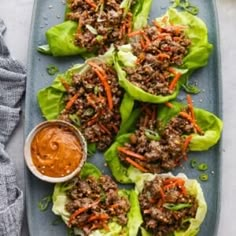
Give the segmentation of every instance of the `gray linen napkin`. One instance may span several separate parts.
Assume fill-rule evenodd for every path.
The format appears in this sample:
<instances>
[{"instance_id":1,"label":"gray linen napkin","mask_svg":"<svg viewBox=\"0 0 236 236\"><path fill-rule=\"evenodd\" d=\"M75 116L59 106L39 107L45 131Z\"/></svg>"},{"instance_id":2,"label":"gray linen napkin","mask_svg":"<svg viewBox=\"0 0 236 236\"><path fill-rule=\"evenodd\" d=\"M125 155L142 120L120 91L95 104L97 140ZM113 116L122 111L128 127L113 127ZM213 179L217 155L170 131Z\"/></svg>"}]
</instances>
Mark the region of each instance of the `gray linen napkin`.
<instances>
[{"instance_id":1,"label":"gray linen napkin","mask_svg":"<svg viewBox=\"0 0 236 236\"><path fill-rule=\"evenodd\" d=\"M13 164L7 153L5 151L5 146L9 138L16 126L20 118L20 101L24 92L26 75L24 68L20 63L10 57L9 51L3 39L3 34L6 28L2 20L0 18L0 236L16 236L20 235L23 213L23 194L17 186L16 181L15 169Z\"/></svg>"}]
</instances>

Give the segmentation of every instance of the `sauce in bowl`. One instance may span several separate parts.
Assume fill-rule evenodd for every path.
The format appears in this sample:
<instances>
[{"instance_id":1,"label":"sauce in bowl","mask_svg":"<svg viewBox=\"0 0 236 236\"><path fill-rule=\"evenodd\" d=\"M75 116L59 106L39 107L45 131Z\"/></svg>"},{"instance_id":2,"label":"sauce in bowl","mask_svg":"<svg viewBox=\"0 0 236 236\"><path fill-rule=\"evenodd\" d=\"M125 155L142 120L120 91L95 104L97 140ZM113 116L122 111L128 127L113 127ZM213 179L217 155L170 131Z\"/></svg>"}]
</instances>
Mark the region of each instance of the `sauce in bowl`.
<instances>
[{"instance_id":1,"label":"sauce in bowl","mask_svg":"<svg viewBox=\"0 0 236 236\"><path fill-rule=\"evenodd\" d=\"M58 124L52 124L52 125L44 127L37 132L32 141L30 146L32 161L38 171L42 174L51 177L63 177L68 175L72 173L78 166L83 157L83 149L80 140L75 133L69 128L65 126Z\"/></svg>"}]
</instances>

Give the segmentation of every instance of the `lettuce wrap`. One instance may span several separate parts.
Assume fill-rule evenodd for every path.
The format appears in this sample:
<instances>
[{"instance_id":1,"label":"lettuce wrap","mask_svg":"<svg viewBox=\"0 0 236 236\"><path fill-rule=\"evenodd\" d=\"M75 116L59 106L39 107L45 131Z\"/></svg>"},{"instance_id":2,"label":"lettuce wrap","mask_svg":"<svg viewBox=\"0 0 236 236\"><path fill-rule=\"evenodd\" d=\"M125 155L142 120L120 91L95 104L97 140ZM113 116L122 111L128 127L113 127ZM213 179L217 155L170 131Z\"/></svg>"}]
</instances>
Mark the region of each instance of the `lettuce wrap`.
<instances>
[{"instance_id":1,"label":"lettuce wrap","mask_svg":"<svg viewBox=\"0 0 236 236\"><path fill-rule=\"evenodd\" d=\"M79 22L70 20L65 20L64 22L54 26L47 30L46 35L48 45L42 45L38 47L38 51L44 54L56 56L64 56L81 55L87 58L92 55L97 54L97 49L92 50L88 50L84 47L75 45L75 34L80 30ZM131 23L132 30L136 30L146 25L148 17L152 2L152 0L140 0L136 1L134 5L131 4L131 0L123 0L120 5L120 10L121 8L126 16L129 12L132 14ZM91 32L96 35L97 41L102 40L102 37L99 35L97 35L97 30L90 26L86 24L86 28ZM104 4L98 3L96 11L101 13L97 14L100 15L103 10ZM67 4L66 15L70 10ZM106 45L108 48L112 45Z\"/></svg>"},{"instance_id":2,"label":"lettuce wrap","mask_svg":"<svg viewBox=\"0 0 236 236\"><path fill-rule=\"evenodd\" d=\"M181 77L169 92L164 94L156 94L156 92L149 92L141 87L143 86L131 82L127 79L128 75L127 70L137 70L138 72L139 63L137 63L142 55L142 51L138 50L134 56L133 52L134 48L130 45L120 46L116 58L115 67L119 76L120 85L135 99L139 101L154 103L163 103L176 98L182 85L185 85L185 88L188 87L188 78L192 73L195 70L206 65L213 47L208 41L208 31L206 25L201 19L186 12L180 12L170 7L167 12L163 17L155 19L153 24L158 26L156 27L167 27L167 32L169 27L176 27L183 30L186 36L191 42L187 49L187 53L184 57L181 63L173 64L170 69L176 72L169 74L168 83L174 80L176 74L180 73ZM137 44L136 39L138 34L143 34L142 30L133 33L135 37L133 45ZM158 56L149 49L148 53L145 55L152 53L153 57ZM163 56L170 57L164 52L159 53ZM143 85L144 87L147 81L143 81ZM148 43L151 39L146 39ZM143 69L139 73L143 74ZM133 61L129 61L131 57ZM175 76L172 80L171 76ZM153 70L156 71L156 70L153 66ZM139 81L142 85L142 80ZM141 46L143 43L141 39ZM146 78L149 80L150 76ZM167 71L168 72L168 69L164 69ZM155 86L154 84L151 88Z\"/></svg>"},{"instance_id":3,"label":"lettuce wrap","mask_svg":"<svg viewBox=\"0 0 236 236\"><path fill-rule=\"evenodd\" d=\"M69 85L72 83L72 76L75 74L84 75L90 67L87 63L91 61L96 61L104 63L107 65L112 66L114 50L112 47L107 53L102 56L96 57L88 60L83 64L77 64L75 65L64 73L57 76L49 87L44 88L40 90L37 95L38 102L43 116L45 118L48 120L57 119L66 106L66 102L65 99L67 95L67 91L65 87L65 83ZM128 122L130 112L132 111L134 102L128 94L121 95L121 101L119 110L121 118L120 128L119 130L119 134L126 133L129 126L133 122ZM80 117L76 117L71 120L72 123L80 129L79 118ZM89 143L88 149L94 149L94 144Z\"/></svg>"},{"instance_id":4,"label":"lettuce wrap","mask_svg":"<svg viewBox=\"0 0 236 236\"><path fill-rule=\"evenodd\" d=\"M108 224L109 231L102 229L93 230L89 235L92 236L103 236L101 235L108 236L118 236L122 235L126 236L133 235L137 235L140 226L142 221L141 213L139 207L137 193L133 190L119 190L119 195L127 198L130 204L130 208L128 214L128 221L126 226L124 227L118 224L115 218L111 218ZM53 213L60 216L67 225L71 216L69 212L64 208L68 200L67 192L73 187L73 180L65 183L56 184L54 188L53 199L53 205L52 209ZM80 173L80 178L85 179L91 176L95 177L97 179L102 175L100 171L94 165L90 163L86 163L82 169ZM75 235L84 235L82 231L74 226L73 230Z\"/></svg>"},{"instance_id":5,"label":"lettuce wrap","mask_svg":"<svg viewBox=\"0 0 236 236\"><path fill-rule=\"evenodd\" d=\"M217 143L220 138L222 130L223 124L221 120L213 114L203 109L198 108L194 108L194 111L196 122L202 130L201 134L194 132L182 135L181 138L188 144L182 144L187 147L185 147L185 151L206 151ZM126 146L131 145L131 137L137 130L134 124L129 133L124 134L117 137L115 141L105 153L104 155L107 163L112 172L112 173L116 180L122 183L132 183L132 181L129 177L128 172L131 166L125 162L121 161L120 156L118 149ZM156 116L158 126L156 128L155 132L151 132L152 136L163 132L170 122L169 121L174 118L182 111L188 106L177 102L172 102L172 108L170 108L165 105L159 105L157 109L158 111L157 118ZM131 113L130 118L134 122L141 118L142 113L141 111L137 112L137 107L135 112ZM154 163L158 168L160 162L156 161L148 164L154 168ZM153 142L152 138L145 145L147 148ZM149 154L148 150L147 152L139 153L146 158L145 155ZM184 155L181 161L185 160ZM131 148L127 148L132 150L132 145ZM159 171L163 173L163 170Z\"/></svg>"},{"instance_id":6,"label":"lettuce wrap","mask_svg":"<svg viewBox=\"0 0 236 236\"><path fill-rule=\"evenodd\" d=\"M207 210L207 205L200 185L197 180L192 179L188 179L185 175L181 173L176 176L171 175L173 174L167 173L168 174L164 174L158 175L158 176L162 178L170 178L179 179L179 178L185 181L184 186L186 189L188 194L194 197L196 200L198 204L197 210L194 218L188 218L184 223L188 222L189 226L184 230L177 230L172 234L175 236L194 236L198 234L201 225L204 220ZM141 173L135 169L133 167L129 172L129 176L131 180L135 183L135 189L139 195L142 191L144 187L145 182L148 181L153 181L154 179L157 175L149 174L145 173L145 174ZM150 236L152 235L150 231L148 231L142 227L141 230L143 236ZM173 205L175 204L170 204Z\"/></svg>"}]
</instances>

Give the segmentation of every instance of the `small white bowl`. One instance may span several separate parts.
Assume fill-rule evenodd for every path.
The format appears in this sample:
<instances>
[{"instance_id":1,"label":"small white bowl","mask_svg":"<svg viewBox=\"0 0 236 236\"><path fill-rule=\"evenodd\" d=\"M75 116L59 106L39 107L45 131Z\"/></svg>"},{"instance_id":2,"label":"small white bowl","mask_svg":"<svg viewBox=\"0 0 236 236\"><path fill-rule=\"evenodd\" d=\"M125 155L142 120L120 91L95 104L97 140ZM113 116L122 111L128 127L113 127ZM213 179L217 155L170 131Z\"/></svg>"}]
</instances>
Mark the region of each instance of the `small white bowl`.
<instances>
[{"instance_id":1,"label":"small white bowl","mask_svg":"<svg viewBox=\"0 0 236 236\"><path fill-rule=\"evenodd\" d=\"M25 161L28 167L33 174L40 179L47 182L54 183L64 182L72 178L77 174L79 173L85 162L87 158L87 144L84 137L81 133L76 127L69 123L64 121L58 120L53 120L49 121L46 121L39 124L29 133L25 141L24 149L24 153ZM33 162L31 152L31 145L34 138L37 133L44 128L53 125L58 125L63 126L70 129L77 137L80 142L80 143L82 150L82 157L77 167L74 171L67 175L62 177L52 177L42 174L36 167Z\"/></svg>"}]
</instances>

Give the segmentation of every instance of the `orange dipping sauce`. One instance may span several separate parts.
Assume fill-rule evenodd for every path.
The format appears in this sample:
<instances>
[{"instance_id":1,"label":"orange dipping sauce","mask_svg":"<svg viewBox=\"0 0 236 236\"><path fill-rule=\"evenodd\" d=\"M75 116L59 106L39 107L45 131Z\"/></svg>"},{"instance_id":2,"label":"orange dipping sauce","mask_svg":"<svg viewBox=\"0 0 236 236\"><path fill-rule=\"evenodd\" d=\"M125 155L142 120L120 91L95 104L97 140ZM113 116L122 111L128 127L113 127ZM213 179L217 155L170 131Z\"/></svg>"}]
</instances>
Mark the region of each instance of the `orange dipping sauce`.
<instances>
[{"instance_id":1,"label":"orange dipping sauce","mask_svg":"<svg viewBox=\"0 0 236 236\"><path fill-rule=\"evenodd\" d=\"M78 166L83 156L83 152L81 144L79 138L70 129L60 125L55 124L43 128L36 134L32 141L31 146L31 152L32 160L34 164L38 171L44 175L51 177L63 177L73 172Z\"/></svg>"}]
</instances>

